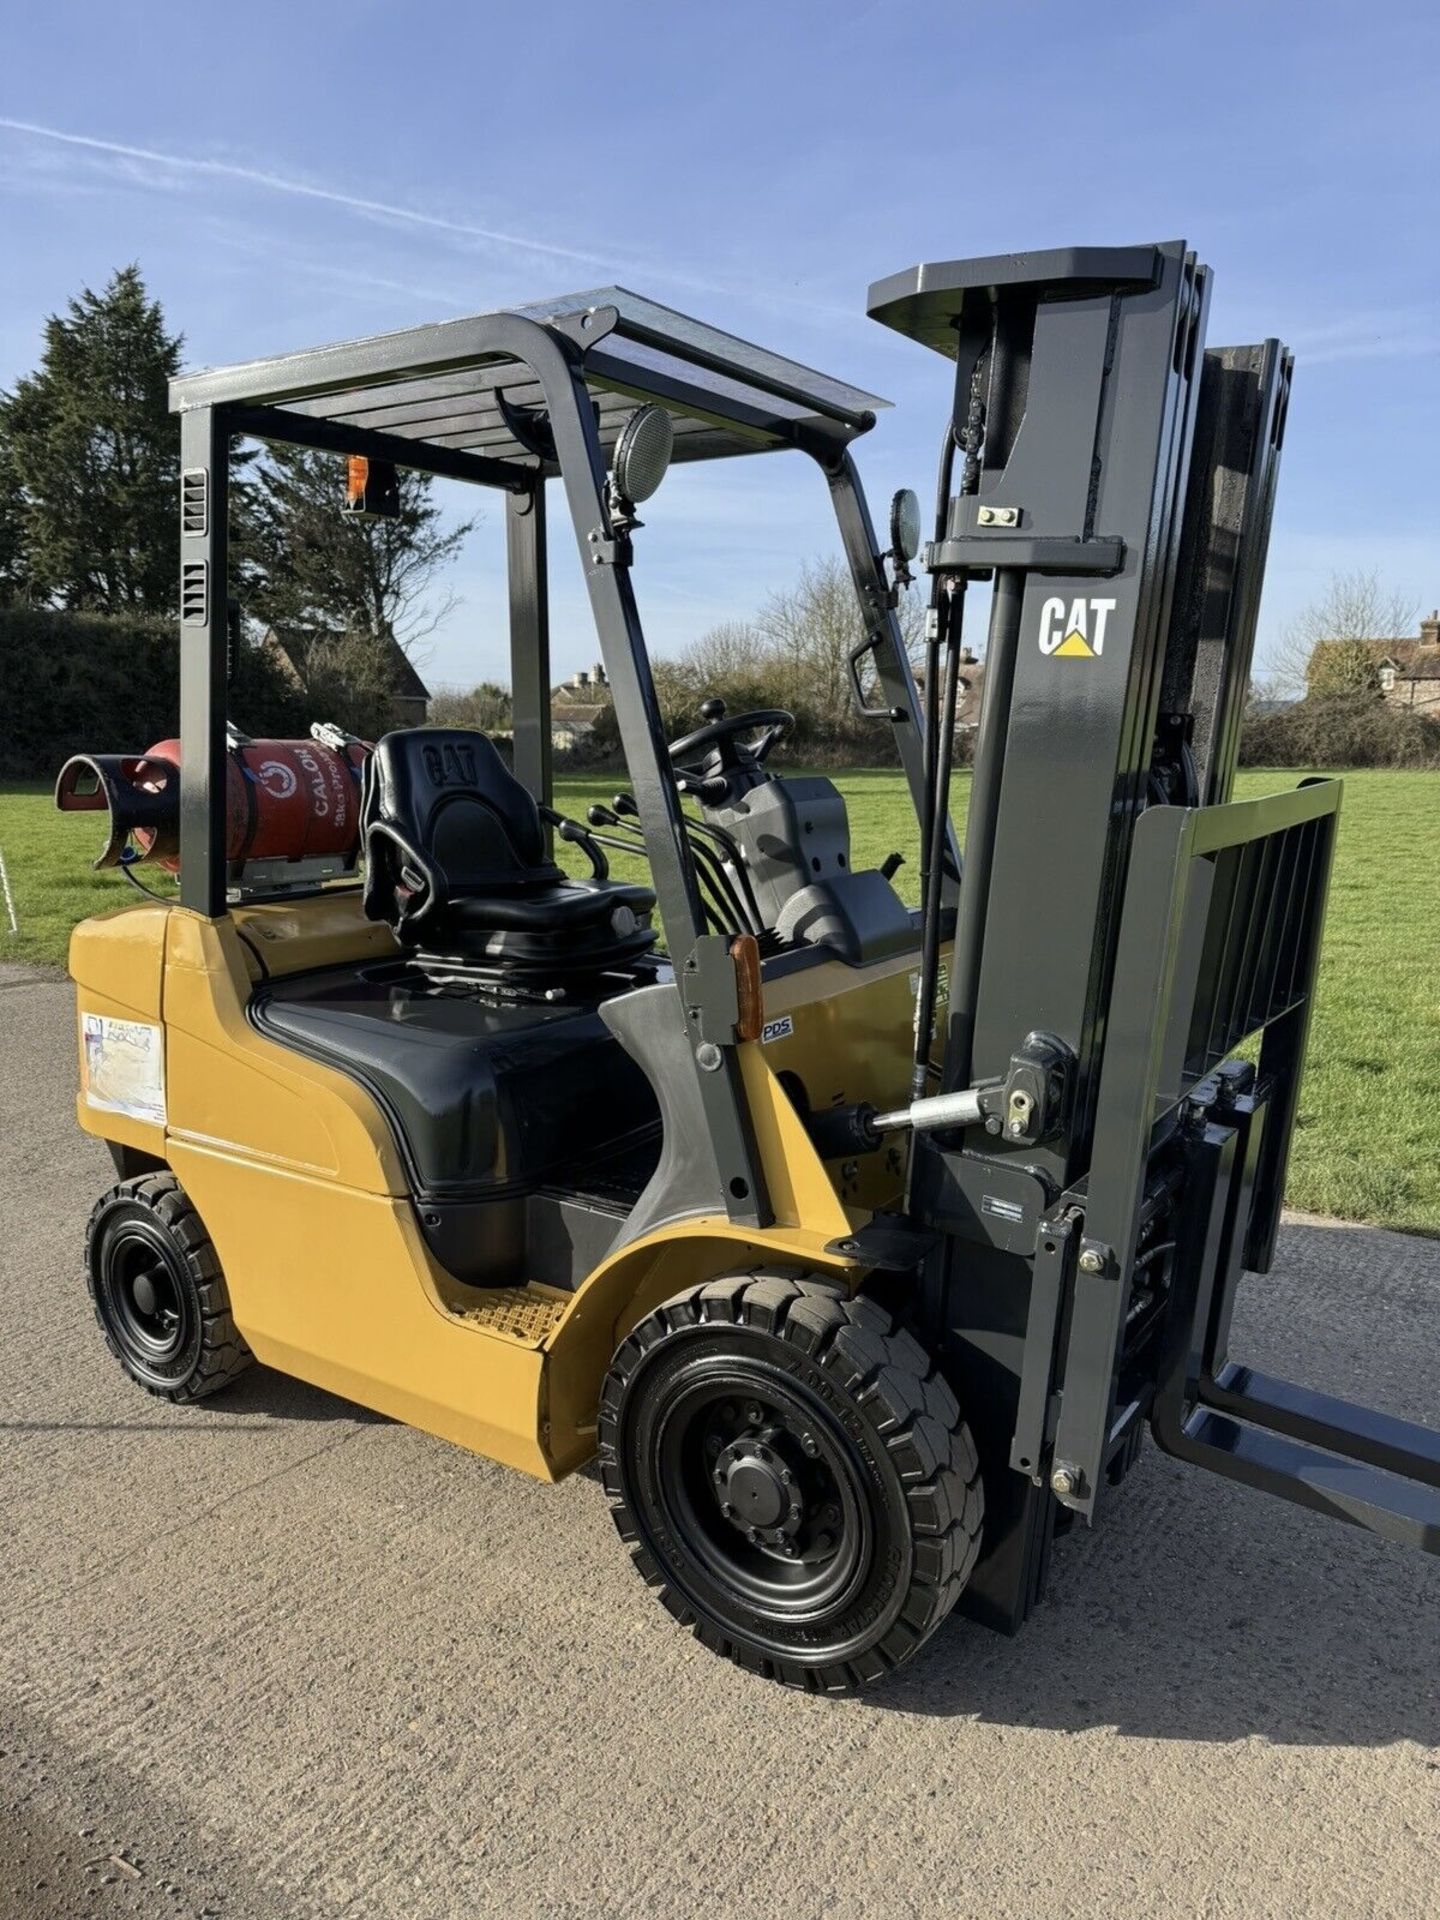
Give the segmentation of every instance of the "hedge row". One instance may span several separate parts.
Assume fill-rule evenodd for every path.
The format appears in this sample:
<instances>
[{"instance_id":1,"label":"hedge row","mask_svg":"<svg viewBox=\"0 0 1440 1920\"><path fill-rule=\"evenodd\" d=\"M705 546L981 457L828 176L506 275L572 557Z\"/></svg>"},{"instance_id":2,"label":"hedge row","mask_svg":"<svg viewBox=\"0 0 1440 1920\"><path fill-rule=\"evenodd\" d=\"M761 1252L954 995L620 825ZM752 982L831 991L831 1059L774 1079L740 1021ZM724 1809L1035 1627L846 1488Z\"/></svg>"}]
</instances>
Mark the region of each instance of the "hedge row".
<instances>
[{"instance_id":1,"label":"hedge row","mask_svg":"<svg viewBox=\"0 0 1440 1920\"><path fill-rule=\"evenodd\" d=\"M173 619L0 608L0 778L48 778L70 754L82 751L138 752L178 731L178 646ZM1440 767L1440 721L1372 697L1312 698L1281 710L1247 717L1240 744L1242 764L1315 767ZM247 644L239 650L229 702L233 719L249 733L284 738L307 732L311 705L278 671L270 655ZM802 712L786 758L819 766L888 765L897 759L889 727L861 721L842 735L828 735ZM620 762L612 716L606 713L573 763L599 767ZM735 688L730 710L773 703L750 690ZM698 724L694 715L678 713L667 718L675 735ZM973 735L966 733L956 743L959 764L968 762ZM354 725L343 713L331 713L333 690L324 716Z\"/></svg>"},{"instance_id":2,"label":"hedge row","mask_svg":"<svg viewBox=\"0 0 1440 1920\"><path fill-rule=\"evenodd\" d=\"M53 775L71 753L86 751L136 752L177 733L179 714L177 625L173 619L62 612L36 609L0 609L0 778L41 778ZM307 730L303 701L275 668L269 656L250 645L240 648L230 699L231 716L248 732L283 737Z\"/></svg>"},{"instance_id":3,"label":"hedge row","mask_svg":"<svg viewBox=\"0 0 1440 1920\"><path fill-rule=\"evenodd\" d=\"M1241 735L1240 756L1241 764L1325 769L1362 768L1440 768L1440 721L1364 693L1330 697L1315 696L1272 712L1247 716Z\"/></svg>"}]
</instances>

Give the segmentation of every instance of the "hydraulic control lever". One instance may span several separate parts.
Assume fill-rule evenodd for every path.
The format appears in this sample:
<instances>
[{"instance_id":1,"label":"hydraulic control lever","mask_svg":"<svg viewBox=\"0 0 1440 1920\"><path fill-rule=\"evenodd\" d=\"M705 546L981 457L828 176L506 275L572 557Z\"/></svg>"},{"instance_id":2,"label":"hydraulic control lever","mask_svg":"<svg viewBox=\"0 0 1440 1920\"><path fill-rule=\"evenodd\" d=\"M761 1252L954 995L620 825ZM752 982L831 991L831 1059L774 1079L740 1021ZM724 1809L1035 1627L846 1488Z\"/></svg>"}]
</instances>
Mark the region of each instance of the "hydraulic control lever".
<instances>
[{"instance_id":1,"label":"hydraulic control lever","mask_svg":"<svg viewBox=\"0 0 1440 1920\"><path fill-rule=\"evenodd\" d=\"M607 842L591 833L585 826L547 807L541 807L541 816L559 835L566 843L578 846L591 862L593 878L603 881L609 879L609 864L602 849Z\"/></svg>"},{"instance_id":2,"label":"hydraulic control lever","mask_svg":"<svg viewBox=\"0 0 1440 1920\"><path fill-rule=\"evenodd\" d=\"M754 933L759 938L764 932L764 923L737 845L730 835L713 824L686 816L684 823L687 838L699 870L723 900L734 917L733 931ZM613 795L613 815L638 821L638 807L631 793L621 792ZM715 842L721 850L722 859L700 837ZM689 790L684 779L676 779L681 792Z\"/></svg>"},{"instance_id":3,"label":"hydraulic control lever","mask_svg":"<svg viewBox=\"0 0 1440 1920\"><path fill-rule=\"evenodd\" d=\"M701 900L706 918L716 931L730 933L750 931L741 904L730 887L719 862L691 841L691 848L695 856L697 873L709 900ZM643 835L637 819L629 820L620 817L621 809L593 803L588 810L588 818L593 825L613 826L617 831L634 837L626 840L611 840L606 843L628 851L644 853ZM633 801L628 795L616 795L616 801L629 800L632 815L638 814Z\"/></svg>"}]
</instances>

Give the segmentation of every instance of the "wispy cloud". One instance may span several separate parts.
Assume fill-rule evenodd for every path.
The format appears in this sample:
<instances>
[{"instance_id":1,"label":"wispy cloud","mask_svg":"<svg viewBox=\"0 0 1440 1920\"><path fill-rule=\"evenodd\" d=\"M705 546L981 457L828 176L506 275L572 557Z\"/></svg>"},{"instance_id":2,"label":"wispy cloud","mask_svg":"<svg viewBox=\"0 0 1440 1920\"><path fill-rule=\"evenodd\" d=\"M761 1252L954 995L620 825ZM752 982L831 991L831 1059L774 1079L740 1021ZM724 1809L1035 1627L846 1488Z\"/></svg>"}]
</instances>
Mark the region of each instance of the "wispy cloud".
<instances>
[{"instance_id":1,"label":"wispy cloud","mask_svg":"<svg viewBox=\"0 0 1440 1920\"><path fill-rule=\"evenodd\" d=\"M115 158L157 166L188 174L227 179L275 192L337 206L366 216L590 266L606 266L605 256L561 244L552 243L361 196L238 163L173 153L67 131L0 115L0 129Z\"/></svg>"},{"instance_id":2,"label":"wispy cloud","mask_svg":"<svg viewBox=\"0 0 1440 1920\"><path fill-rule=\"evenodd\" d=\"M165 170L176 176L221 180L338 208L364 219L426 232L454 241L474 243L540 258L562 261L607 273L637 271L695 291L800 309L829 318L851 318L848 310L767 288L732 284L671 263L649 263L534 237L347 192L343 189L237 162L167 151L61 129L8 116L0 116L0 130L125 164Z\"/></svg>"}]
</instances>

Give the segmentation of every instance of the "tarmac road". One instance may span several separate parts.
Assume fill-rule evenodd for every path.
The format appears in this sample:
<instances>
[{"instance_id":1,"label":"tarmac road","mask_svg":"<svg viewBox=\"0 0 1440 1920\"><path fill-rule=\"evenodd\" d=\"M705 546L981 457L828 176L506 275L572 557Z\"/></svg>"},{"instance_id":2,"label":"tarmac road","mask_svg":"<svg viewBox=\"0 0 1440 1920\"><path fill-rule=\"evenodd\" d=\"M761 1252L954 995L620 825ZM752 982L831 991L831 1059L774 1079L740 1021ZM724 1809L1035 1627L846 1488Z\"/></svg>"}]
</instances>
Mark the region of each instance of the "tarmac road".
<instances>
[{"instance_id":1,"label":"tarmac road","mask_svg":"<svg viewBox=\"0 0 1440 1920\"><path fill-rule=\"evenodd\" d=\"M550 1489L260 1369L204 1407L175 1411L130 1387L100 1344L80 1277L83 1221L110 1176L108 1157L72 1125L73 1017L67 985L11 969L0 982L0 1917L215 1916L235 1920L752 1916L1434 1915L1440 1908L1440 1565L1147 1454L1101 1529L1060 1543L1049 1601L1014 1642L955 1621L886 1692L841 1703L796 1696L732 1671L674 1628L631 1571L590 1477ZM1440 1245L1312 1221L1289 1225L1276 1273L1252 1284L1240 1331L1248 1358L1330 1390L1435 1421Z\"/></svg>"}]
</instances>

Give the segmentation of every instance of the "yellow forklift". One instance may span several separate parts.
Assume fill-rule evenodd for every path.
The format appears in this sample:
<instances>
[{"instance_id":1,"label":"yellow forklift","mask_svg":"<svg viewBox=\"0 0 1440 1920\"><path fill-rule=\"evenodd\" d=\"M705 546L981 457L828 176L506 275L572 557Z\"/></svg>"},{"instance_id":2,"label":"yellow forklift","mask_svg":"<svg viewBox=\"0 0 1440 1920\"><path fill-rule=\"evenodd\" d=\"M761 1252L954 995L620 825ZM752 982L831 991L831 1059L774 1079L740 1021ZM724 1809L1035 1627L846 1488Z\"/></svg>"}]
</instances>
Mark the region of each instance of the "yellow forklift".
<instances>
[{"instance_id":1,"label":"yellow forklift","mask_svg":"<svg viewBox=\"0 0 1440 1920\"><path fill-rule=\"evenodd\" d=\"M1170 1451L1432 1550L1440 1541L1436 1437L1235 1368L1223 1351L1239 1271L1269 1263L1308 1016L1339 788L1321 782L1261 803L1227 803L1290 366L1277 346L1204 352L1207 270L1180 244L929 265L872 289L872 312L957 363L940 464L923 703L894 616L924 531L914 494L897 494L882 552L848 450L883 402L618 288L181 378L180 740L66 764L57 803L110 812L106 864L177 871L179 900L152 898L76 929L81 1127L109 1143L120 1178L90 1218L87 1274L100 1327L123 1368L147 1390L183 1402L226 1387L253 1358L548 1480L596 1457L620 1535L666 1607L714 1650L785 1684L839 1692L879 1679L921 1646L955 1605L1012 1630L1040 1596L1054 1537L1133 1464L1147 1429ZM399 466L491 487L505 500L515 731L510 762L479 732L405 728L370 746L320 724L307 741L250 740L228 715L227 497L232 445L241 436L333 451L354 512L392 512ZM855 869L845 804L832 782L771 765L792 717L705 704L685 738L665 741L634 586L643 505L674 461L800 451L827 483L861 613L851 672L856 704L892 731L920 830L922 907L906 907L885 867ZM583 565L633 790L575 822L552 808L546 504L558 478ZM948 809L965 586L994 579L983 713L963 869ZM644 853L650 885L611 877L614 851ZM559 839L590 869L574 879L553 858Z\"/></svg>"}]
</instances>

